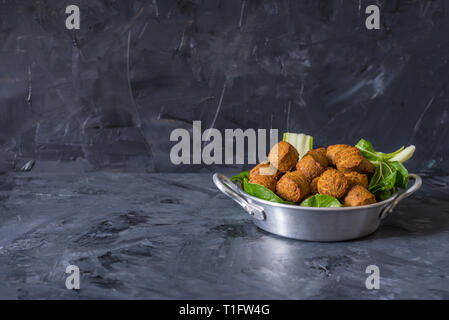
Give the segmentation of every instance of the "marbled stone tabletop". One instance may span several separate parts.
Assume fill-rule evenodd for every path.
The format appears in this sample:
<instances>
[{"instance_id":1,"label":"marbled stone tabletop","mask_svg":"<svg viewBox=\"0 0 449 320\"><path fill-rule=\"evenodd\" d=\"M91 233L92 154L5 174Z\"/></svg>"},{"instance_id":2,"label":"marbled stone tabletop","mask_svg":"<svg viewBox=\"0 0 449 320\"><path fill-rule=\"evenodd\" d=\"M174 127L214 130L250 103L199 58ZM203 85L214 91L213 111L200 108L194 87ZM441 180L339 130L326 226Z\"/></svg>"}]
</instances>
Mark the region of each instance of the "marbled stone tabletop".
<instances>
[{"instance_id":1,"label":"marbled stone tabletop","mask_svg":"<svg viewBox=\"0 0 449 320\"><path fill-rule=\"evenodd\" d=\"M449 219L448 176L424 175L424 187L411 198L404 200L374 234L359 240L336 243L317 243L283 239L260 230L252 224L251 219L238 205L218 191L213 184L211 174L157 174L101 172L79 173L59 173L32 171L0 175L0 298L7 299L406 299L449 299ZM371 263L380 267L380 290L369 290L365 288L366 268ZM72 264L78 266L81 274L80 290L67 290L65 267Z\"/></svg>"}]
</instances>

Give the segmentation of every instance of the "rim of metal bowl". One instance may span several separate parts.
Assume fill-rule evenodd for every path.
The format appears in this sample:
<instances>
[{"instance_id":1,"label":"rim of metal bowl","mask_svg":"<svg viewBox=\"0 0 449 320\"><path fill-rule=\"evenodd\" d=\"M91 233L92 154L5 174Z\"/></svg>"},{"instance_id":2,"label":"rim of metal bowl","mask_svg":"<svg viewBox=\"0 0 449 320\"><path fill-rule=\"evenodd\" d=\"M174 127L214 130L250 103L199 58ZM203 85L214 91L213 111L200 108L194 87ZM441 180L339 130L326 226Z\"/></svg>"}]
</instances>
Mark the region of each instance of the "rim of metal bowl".
<instances>
[{"instance_id":1,"label":"rim of metal bowl","mask_svg":"<svg viewBox=\"0 0 449 320\"><path fill-rule=\"evenodd\" d=\"M379 207L392 201L399 195L398 190L389 198L385 200L372 204L360 206L348 207L311 207L296 205L285 204L266 200L255 197L247 193L236 183L237 188L241 191L244 196L253 200L272 206L297 209L305 209L315 211L333 211L337 210L342 211L347 211L356 210L364 208L370 208Z\"/></svg>"}]
</instances>

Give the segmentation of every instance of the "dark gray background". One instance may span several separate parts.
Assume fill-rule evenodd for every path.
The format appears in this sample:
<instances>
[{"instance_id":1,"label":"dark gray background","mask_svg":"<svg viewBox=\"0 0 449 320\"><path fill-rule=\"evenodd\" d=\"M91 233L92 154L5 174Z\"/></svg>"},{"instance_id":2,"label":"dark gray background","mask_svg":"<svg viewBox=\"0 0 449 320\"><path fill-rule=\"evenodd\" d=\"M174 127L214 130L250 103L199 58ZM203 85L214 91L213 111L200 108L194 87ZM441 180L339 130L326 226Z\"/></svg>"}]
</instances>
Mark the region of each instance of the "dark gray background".
<instances>
[{"instance_id":1,"label":"dark gray background","mask_svg":"<svg viewBox=\"0 0 449 320\"><path fill-rule=\"evenodd\" d=\"M449 261L443 249L449 247L449 158L448 149L449 63L449 1L376 1L381 7L381 31L367 31L364 8L376 0L204 1L147 0L137 1L4 1L0 1L0 298L15 299L147 299L151 298L180 299L448 299ZM257 229L247 214L214 186L210 171L239 172L239 166L176 166L169 164L170 132L177 127L191 129L193 120L201 120L204 128L275 128L312 134L317 145L342 142L354 144L362 137L372 141L377 150L388 152L402 145L415 144L418 152L407 164L409 171L418 171L425 181L422 189L397 207L374 235L348 242L320 243L286 240ZM77 3L81 9L81 31L65 30L65 6ZM81 291L65 289L65 268L72 263L81 270ZM366 266L373 264L381 268L381 290L365 290Z\"/></svg>"},{"instance_id":2,"label":"dark gray background","mask_svg":"<svg viewBox=\"0 0 449 320\"><path fill-rule=\"evenodd\" d=\"M407 166L410 170L435 169L448 170L449 42L449 3L445 1L376 1L381 7L381 31L368 31L365 27L365 7L375 1L334 1L329 0L289 1L177 1L173 0L135 1L17 1L7 0L0 3L0 169L14 170L30 159L36 159L38 164L47 160L60 160L58 165L77 163L83 168L166 172L216 170L210 166L173 166L169 160L169 134L175 128L191 128L193 120L202 120L203 128L275 128L312 134L318 146L338 142L355 143L361 136L372 141L376 149L387 152L403 145L416 144L417 152ZM81 30L71 32L65 28L65 6L76 3L81 8Z\"/></svg>"}]
</instances>

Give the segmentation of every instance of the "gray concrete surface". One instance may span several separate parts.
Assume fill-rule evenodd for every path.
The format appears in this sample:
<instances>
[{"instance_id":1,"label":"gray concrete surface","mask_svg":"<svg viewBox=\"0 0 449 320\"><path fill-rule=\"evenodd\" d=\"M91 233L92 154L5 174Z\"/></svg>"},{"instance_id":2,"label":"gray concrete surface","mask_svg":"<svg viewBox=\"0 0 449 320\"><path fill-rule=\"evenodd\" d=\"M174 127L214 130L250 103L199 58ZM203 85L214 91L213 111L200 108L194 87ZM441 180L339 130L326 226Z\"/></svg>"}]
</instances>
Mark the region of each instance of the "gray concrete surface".
<instances>
[{"instance_id":1,"label":"gray concrete surface","mask_svg":"<svg viewBox=\"0 0 449 320\"><path fill-rule=\"evenodd\" d=\"M315 243L283 239L257 229L243 210L214 187L210 174L140 174L107 172L87 173L53 173L36 170L28 173L13 173L0 177L0 298L17 299L156 299L213 299L217 298L230 299L434 299L449 298L449 223L448 176L432 178L424 172L424 188L412 198L403 201L375 234L360 240L338 243ZM81 273L81 289L77 291L65 289L65 267L71 263L79 266ZM372 264L379 266L381 275L380 290L366 290L365 285L365 268Z\"/></svg>"}]
</instances>

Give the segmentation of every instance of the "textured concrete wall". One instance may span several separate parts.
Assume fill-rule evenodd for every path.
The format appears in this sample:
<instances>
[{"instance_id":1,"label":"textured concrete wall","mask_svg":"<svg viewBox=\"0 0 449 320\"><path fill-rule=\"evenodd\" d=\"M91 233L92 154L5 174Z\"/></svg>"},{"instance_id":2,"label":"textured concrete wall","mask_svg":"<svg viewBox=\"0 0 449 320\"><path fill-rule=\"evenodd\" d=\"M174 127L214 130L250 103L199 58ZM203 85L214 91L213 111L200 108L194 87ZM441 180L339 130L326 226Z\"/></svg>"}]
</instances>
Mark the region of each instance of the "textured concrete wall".
<instances>
[{"instance_id":1,"label":"textured concrete wall","mask_svg":"<svg viewBox=\"0 0 449 320\"><path fill-rule=\"evenodd\" d=\"M5 0L0 5L0 169L7 170L31 159L77 161L93 169L114 168L121 170L176 171L217 170L210 166L173 166L169 160L169 134L175 128L191 128L193 120L201 120L204 128L276 128L313 134L318 145L340 142L355 143L362 137L371 140L378 150L389 151L401 145L414 144L419 148L409 166L412 170L435 167L449 170L449 133L447 124L449 107L449 4L445 1L376 1L381 7L381 31L366 31L364 8L375 1L290 0L280 1L205 1L125 1L99 0L67 1L19 1ZM70 31L65 28L65 6L76 3L81 8L81 30Z\"/></svg>"}]
</instances>

